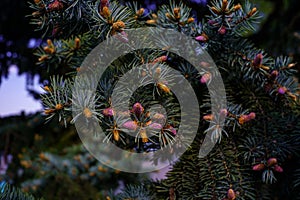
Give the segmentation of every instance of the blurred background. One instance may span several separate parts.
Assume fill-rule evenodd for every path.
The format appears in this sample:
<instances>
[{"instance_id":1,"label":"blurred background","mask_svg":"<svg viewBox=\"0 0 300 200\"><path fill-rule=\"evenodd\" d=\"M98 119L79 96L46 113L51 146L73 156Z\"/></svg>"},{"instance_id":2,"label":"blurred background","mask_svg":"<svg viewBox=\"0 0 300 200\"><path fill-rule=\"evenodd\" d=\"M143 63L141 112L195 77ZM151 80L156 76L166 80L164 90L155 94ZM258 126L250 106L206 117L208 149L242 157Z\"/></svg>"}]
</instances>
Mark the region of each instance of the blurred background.
<instances>
[{"instance_id":1,"label":"blurred background","mask_svg":"<svg viewBox=\"0 0 300 200\"><path fill-rule=\"evenodd\" d=\"M118 172L97 164L80 145L80 141L73 128L64 128L64 126L57 126L57 122L45 124L43 115L41 115L42 107L38 96L41 91L41 86L47 83L47 77L46 70L35 66L38 58L33 55L34 49L45 42L41 37L42 33L35 31L35 27L30 24L30 16L32 12L26 0L0 0L0 7L0 182L1 176L17 185L22 183L22 189L26 191L37 190L35 186L44 184L42 177L53 178L52 185L48 185L48 191L42 192L49 194L46 199L55 199L51 195L54 191L66 196L79 195L83 187L91 194L97 193L94 188L88 185L96 182L92 177L100 174L102 182L107 182L107 188L103 185L95 188L107 191L111 188L121 187L120 180L131 182L138 182L137 178L131 175ZM296 63L300 63L300 9L297 0L253 0L249 2L257 6L263 15L263 22L257 26L257 31L249 37L258 48L262 48L272 56L289 55ZM186 3L192 7L194 16L199 20L208 13L207 5L209 0L187 0ZM35 167L42 173L31 182L23 182L29 177L35 174L25 174L19 166L26 168ZM140 2L148 9L155 10L158 4L168 3L168 0L161 1L145 0ZM79 181L70 181L72 176L86 176L86 182ZM37 154L42 162L35 164L30 162ZM70 155L59 157L54 155L59 155L56 149L65 149L64 155ZM60 161L66 166L72 166L69 170L59 164L55 164L51 161ZM163 178L163 173L157 176L151 175L156 178ZM72 184L72 191L65 191ZM50 172L53 168L57 169L54 174ZM54 186L59 183L60 189ZM46 151L50 153L45 156ZM9 168L18 170L13 171Z\"/></svg>"}]
</instances>

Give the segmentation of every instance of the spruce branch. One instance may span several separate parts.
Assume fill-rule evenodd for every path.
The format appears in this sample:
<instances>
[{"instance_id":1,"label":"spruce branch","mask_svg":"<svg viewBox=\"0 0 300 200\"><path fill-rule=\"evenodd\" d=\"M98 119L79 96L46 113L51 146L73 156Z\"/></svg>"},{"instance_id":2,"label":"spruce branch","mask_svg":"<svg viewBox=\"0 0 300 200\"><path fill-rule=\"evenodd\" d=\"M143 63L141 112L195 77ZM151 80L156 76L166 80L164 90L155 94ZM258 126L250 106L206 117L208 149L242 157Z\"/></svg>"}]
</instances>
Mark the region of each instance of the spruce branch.
<instances>
[{"instance_id":1,"label":"spruce branch","mask_svg":"<svg viewBox=\"0 0 300 200\"><path fill-rule=\"evenodd\" d=\"M15 199L22 200L36 200L37 198L36 199L33 195L26 193L22 192L19 188L14 187L7 183L3 182L1 182L0 187L0 199L3 200L17 200Z\"/></svg>"}]
</instances>

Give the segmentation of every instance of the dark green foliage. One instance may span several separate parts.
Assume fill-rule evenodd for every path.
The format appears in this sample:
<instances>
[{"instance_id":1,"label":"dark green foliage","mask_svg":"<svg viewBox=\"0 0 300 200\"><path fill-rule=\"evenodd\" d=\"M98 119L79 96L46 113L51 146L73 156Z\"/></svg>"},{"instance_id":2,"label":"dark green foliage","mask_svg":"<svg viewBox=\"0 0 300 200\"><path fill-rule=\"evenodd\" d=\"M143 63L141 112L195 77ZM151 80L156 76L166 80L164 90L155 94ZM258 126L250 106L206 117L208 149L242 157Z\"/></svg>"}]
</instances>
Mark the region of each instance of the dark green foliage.
<instances>
[{"instance_id":1,"label":"dark green foliage","mask_svg":"<svg viewBox=\"0 0 300 200\"><path fill-rule=\"evenodd\" d=\"M116 196L116 199L118 200L131 199L145 200L154 199L156 198L154 194L155 194L154 191L150 191L154 189L150 187L151 182L147 184L143 184L136 186L132 185L126 186L122 192Z\"/></svg>"},{"instance_id":2,"label":"dark green foliage","mask_svg":"<svg viewBox=\"0 0 300 200\"><path fill-rule=\"evenodd\" d=\"M0 191L1 189L0 195L0 199L3 200L38 200L32 196L32 195L24 193L19 189L11 186L10 184L4 183L5 184L1 184Z\"/></svg>"}]
</instances>

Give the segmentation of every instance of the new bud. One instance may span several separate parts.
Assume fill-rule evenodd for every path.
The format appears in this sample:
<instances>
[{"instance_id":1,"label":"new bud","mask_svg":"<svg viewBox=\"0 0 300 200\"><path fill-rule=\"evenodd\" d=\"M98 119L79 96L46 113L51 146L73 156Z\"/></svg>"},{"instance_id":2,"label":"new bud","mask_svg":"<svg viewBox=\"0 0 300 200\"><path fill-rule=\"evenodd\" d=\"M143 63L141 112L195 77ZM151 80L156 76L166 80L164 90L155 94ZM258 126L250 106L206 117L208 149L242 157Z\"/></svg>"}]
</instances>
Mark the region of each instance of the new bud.
<instances>
[{"instance_id":1,"label":"new bud","mask_svg":"<svg viewBox=\"0 0 300 200\"><path fill-rule=\"evenodd\" d=\"M136 122L132 121L128 121L124 123L123 126L125 128L131 130L136 130L137 126Z\"/></svg>"},{"instance_id":2,"label":"new bud","mask_svg":"<svg viewBox=\"0 0 300 200\"><path fill-rule=\"evenodd\" d=\"M158 129L159 130L163 128L161 124L157 123L153 123L148 126L153 129Z\"/></svg>"},{"instance_id":3,"label":"new bud","mask_svg":"<svg viewBox=\"0 0 300 200\"><path fill-rule=\"evenodd\" d=\"M275 158L269 158L267 162L268 166L272 166L276 164L277 164L277 159Z\"/></svg>"},{"instance_id":4,"label":"new bud","mask_svg":"<svg viewBox=\"0 0 300 200\"><path fill-rule=\"evenodd\" d=\"M252 113L248 114L249 119L251 120L255 119L256 115L254 112L250 112Z\"/></svg>"},{"instance_id":5,"label":"new bud","mask_svg":"<svg viewBox=\"0 0 300 200\"><path fill-rule=\"evenodd\" d=\"M214 119L214 115L213 114L210 114L203 116L203 119L208 121L212 121Z\"/></svg>"},{"instance_id":6,"label":"new bud","mask_svg":"<svg viewBox=\"0 0 300 200\"><path fill-rule=\"evenodd\" d=\"M252 170L256 171L260 171L264 169L265 167L265 165L261 163L260 164L254 165L252 168Z\"/></svg>"},{"instance_id":7,"label":"new bud","mask_svg":"<svg viewBox=\"0 0 300 200\"><path fill-rule=\"evenodd\" d=\"M278 165L275 165L274 167L274 171L282 173L280 172L283 172L283 168Z\"/></svg>"},{"instance_id":8,"label":"new bud","mask_svg":"<svg viewBox=\"0 0 300 200\"><path fill-rule=\"evenodd\" d=\"M226 32L226 27L222 26L218 31L218 32L220 35L224 35Z\"/></svg>"},{"instance_id":9,"label":"new bud","mask_svg":"<svg viewBox=\"0 0 300 200\"><path fill-rule=\"evenodd\" d=\"M284 87L279 87L278 89L278 93L281 94L285 94L287 91L288 90Z\"/></svg>"},{"instance_id":10,"label":"new bud","mask_svg":"<svg viewBox=\"0 0 300 200\"><path fill-rule=\"evenodd\" d=\"M135 103L133 106L132 112L136 115L139 116L144 112L144 108L143 107L140 103Z\"/></svg>"},{"instance_id":11,"label":"new bud","mask_svg":"<svg viewBox=\"0 0 300 200\"><path fill-rule=\"evenodd\" d=\"M252 63L254 65L252 66L259 67L262 63L263 59L263 55L261 54L257 54Z\"/></svg>"},{"instance_id":12,"label":"new bud","mask_svg":"<svg viewBox=\"0 0 300 200\"><path fill-rule=\"evenodd\" d=\"M103 110L102 113L104 116L109 117L113 116L114 114L114 112L112 108L107 108Z\"/></svg>"},{"instance_id":13,"label":"new bud","mask_svg":"<svg viewBox=\"0 0 300 200\"><path fill-rule=\"evenodd\" d=\"M211 78L211 74L210 73L206 73L201 77L200 82L203 84L207 83Z\"/></svg>"},{"instance_id":14,"label":"new bud","mask_svg":"<svg viewBox=\"0 0 300 200\"><path fill-rule=\"evenodd\" d=\"M235 200L236 196L235 191L233 189L229 189L227 193L227 196L228 200Z\"/></svg>"}]
</instances>

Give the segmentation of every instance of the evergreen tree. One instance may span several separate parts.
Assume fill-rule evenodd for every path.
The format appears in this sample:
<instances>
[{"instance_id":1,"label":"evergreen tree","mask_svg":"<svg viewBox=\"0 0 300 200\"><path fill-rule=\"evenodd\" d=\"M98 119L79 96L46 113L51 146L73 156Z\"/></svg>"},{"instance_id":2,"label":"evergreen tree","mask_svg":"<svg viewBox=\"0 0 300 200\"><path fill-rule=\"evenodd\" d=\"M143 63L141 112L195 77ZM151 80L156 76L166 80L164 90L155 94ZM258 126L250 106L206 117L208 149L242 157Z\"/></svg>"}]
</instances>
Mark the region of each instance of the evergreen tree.
<instances>
[{"instance_id":1,"label":"evergreen tree","mask_svg":"<svg viewBox=\"0 0 300 200\"><path fill-rule=\"evenodd\" d=\"M166 180L145 182L125 187L122 193L107 195L107 199L228 199L298 199L300 177L299 164L300 127L299 118L299 86L295 76L295 65L288 57L282 56L274 58L268 55L264 50L256 48L246 37L255 30L256 25L261 19L258 9L246 1L243 5L230 0L213 0L209 6L210 15L202 19L195 20L191 13L191 8L181 2L172 1L158 8L157 12L147 12L136 2L121 4L117 1L97 0L40 1L36 0L29 5L35 10L32 22L37 25L39 30L43 30L46 43L39 48L35 54L38 60L37 66L45 69L51 78L49 84L45 85L42 100L48 121L58 121L67 126L80 125L79 131L96 137L104 138L104 142L112 143L127 151L147 154L163 149L174 151L175 146L185 146L194 127L199 127L193 141L168 173ZM217 76L217 72L208 68L212 63L202 62L203 71L199 71L185 59L169 51L172 47L174 38L160 37L156 41L165 48L154 49L149 42L149 48L139 49L113 60L98 81L94 74L98 74L103 63L96 56L90 63L83 60L99 44L112 37L117 38L122 45L105 49L108 54L113 53L110 49L121 49L123 45L130 45L131 38L130 31L142 27L150 27L167 28L187 36L209 53L221 74L225 86L227 102L226 106L213 111L210 107L214 103L213 94L208 88ZM37 167L41 167L46 175L52 177L52 168L57 168L61 178L72 179L73 175L89 184L97 183L92 177L102 176L96 166L84 169L83 163L91 165L96 161L79 147L65 148L66 153L63 157L57 156L58 152L46 152L39 155L39 162L33 162ZM177 76L184 76L196 93L198 103L197 107L204 115L200 118L188 112L182 113L183 106L173 91L172 81L168 82L162 81L177 78L168 70L167 66L181 73ZM133 69L137 69L132 77L144 77L145 86L132 91L132 96L126 110L118 110L111 101L114 91L118 96L120 106L130 89L116 87L118 82L122 82L122 76ZM209 154L199 158L199 149L209 132L211 141L216 144ZM150 108L158 102L162 105L167 113L152 113ZM99 123L104 133L93 130L85 130L95 123ZM165 35L159 32L145 33L145 40L136 45L148 44L147 39L153 34ZM95 86L96 93L86 93L82 92L86 85ZM191 49L192 44L181 44L188 51L197 51L201 57L202 49ZM152 163L171 158L158 156L153 158ZM191 124L187 125L182 122L182 116L188 116ZM74 156L74 151L81 154L71 161L66 155ZM120 155L116 159L122 162L127 159L125 155ZM129 131L135 132L135 138L125 133ZM123 85L129 84L135 80L126 80ZM224 125L219 123L221 117L225 118ZM154 83L147 81L149 77L155 79ZM140 69L139 65L146 65L146 69ZM187 135L180 135L182 128ZM146 131L145 127L149 127L154 131ZM32 164L27 161L23 165Z\"/></svg>"}]
</instances>

